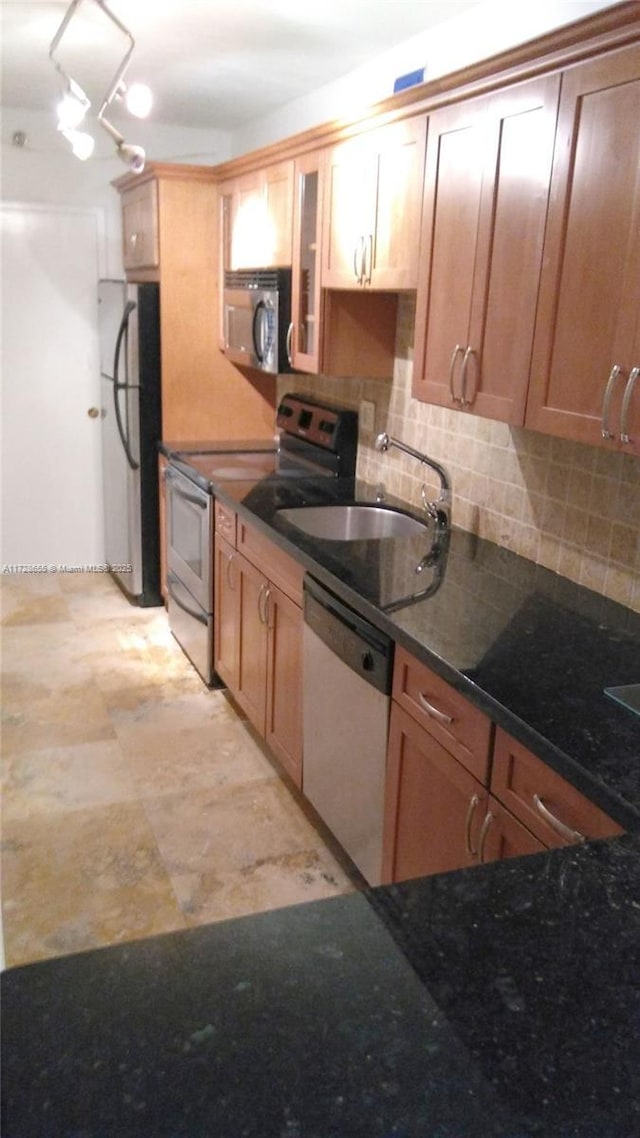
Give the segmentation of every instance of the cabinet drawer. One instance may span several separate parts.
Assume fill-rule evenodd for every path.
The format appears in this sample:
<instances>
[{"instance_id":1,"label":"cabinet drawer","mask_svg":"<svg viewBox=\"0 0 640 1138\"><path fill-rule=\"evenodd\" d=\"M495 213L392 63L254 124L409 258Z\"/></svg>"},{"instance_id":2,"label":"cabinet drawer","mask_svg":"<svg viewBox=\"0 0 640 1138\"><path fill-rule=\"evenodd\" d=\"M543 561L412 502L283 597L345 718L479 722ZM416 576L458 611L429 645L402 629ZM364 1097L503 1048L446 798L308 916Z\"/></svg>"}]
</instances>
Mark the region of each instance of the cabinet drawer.
<instances>
[{"instance_id":1,"label":"cabinet drawer","mask_svg":"<svg viewBox=\"0 0 640 1138\"><path fill-rule=\"evenodd\" d=\"M486 786L488 782L490 748L492 733L492 724L489 718L452 687L423 664L412 657L403 648L396 648L392 698Z\"/></svg>"},{"instance_id":2,"label":"cabinet drawer","mask_svg":"<svg viewBox=\"0 0 640 1138\"><path fill-rule=\"evenodd\" d=\"M491 785L492 793L548 847L564 846L589 838L607 837L623 833L622 828L601 810L587 799L568 782L501 729L497 729Z\"/></svg>"},{"instance_id":3,"label":"cabinet drawer","mask_svg":"<svg viewBox=\"0 0 640 1138\"><path fill-rule=\"evenodd\" d=\"M220 502L216 499L215 506L215 532L223 537L229 544L235 548L236 544L236 533L237 517L235 511Z\"/></svg>"},{"instance_id":4,"label":"cabinet drawer","mask_svg":"<svg viewBox=\"0 0 640 1138\"><path fill-rule=\"evenodd\" d=\"M269 580L298 605L302 606L302 592L304 573L303 567L265 536L241 519L238 519L237 530L237 547Z\"/></svg>"}]
</instances>

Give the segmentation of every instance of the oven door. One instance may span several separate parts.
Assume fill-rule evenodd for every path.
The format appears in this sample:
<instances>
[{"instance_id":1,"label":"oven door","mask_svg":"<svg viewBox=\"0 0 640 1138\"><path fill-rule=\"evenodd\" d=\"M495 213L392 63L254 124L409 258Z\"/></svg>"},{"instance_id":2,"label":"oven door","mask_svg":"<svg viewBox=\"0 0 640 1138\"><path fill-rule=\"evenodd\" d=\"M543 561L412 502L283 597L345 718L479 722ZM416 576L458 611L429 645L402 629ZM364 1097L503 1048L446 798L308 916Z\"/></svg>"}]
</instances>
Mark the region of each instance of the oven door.
<instances>
[{"instance_id":1,"label":"oven door","mask_svg":"<svg viewBox=\"0 0 640 1138\"><path fill-rule=\"evenodd\" d=\"M179 472L170 463L166 473L167 531L167 558L168 568L186 588L202 610L209 615L213 610L213 500L210 494L203 490Z\"/></svg>"},{"instance_id":2,"label":"oven door","mask_svg":"<svg viewBox=\"0 0 640 1138\"><path fill-rule=\"evenodd\" d=\"M204 681L209 686L215 686L216 680L213 670L213 615L201 609L176 575L169 569L167 575L168 598L167 603L169 625L173 635Z\"/></svg>"}]
</instances>

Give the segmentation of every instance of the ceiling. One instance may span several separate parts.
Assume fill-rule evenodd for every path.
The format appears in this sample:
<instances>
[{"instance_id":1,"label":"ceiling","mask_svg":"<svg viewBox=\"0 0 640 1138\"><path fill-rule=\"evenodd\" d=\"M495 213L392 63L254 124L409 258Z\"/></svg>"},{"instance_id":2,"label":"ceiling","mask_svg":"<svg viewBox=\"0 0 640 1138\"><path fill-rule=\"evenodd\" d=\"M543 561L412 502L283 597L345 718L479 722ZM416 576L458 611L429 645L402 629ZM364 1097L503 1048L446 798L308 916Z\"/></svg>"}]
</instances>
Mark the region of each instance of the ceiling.
<instances>
[{"instance_id":1,"label":"ceiling","mask_svg":"<svg viewBox=\"0 0 640 1138\"><path fill-rule=\"evenodd\" d=\"M300 0L106 0L110 9L129 29L137 42L126 78L148 82L154 92L153 120L162 123L232 130L338 78L403 41L478 5L479 0L321 0L316 4ZM48 50L70 4L48 0L0 0L0 29L2 36L2 105L48 111L59 97L60 87ZM85 90L97 110L129 44L95 0L81 0L55 52L59 63Z\"/></svg>"}]
</instances>

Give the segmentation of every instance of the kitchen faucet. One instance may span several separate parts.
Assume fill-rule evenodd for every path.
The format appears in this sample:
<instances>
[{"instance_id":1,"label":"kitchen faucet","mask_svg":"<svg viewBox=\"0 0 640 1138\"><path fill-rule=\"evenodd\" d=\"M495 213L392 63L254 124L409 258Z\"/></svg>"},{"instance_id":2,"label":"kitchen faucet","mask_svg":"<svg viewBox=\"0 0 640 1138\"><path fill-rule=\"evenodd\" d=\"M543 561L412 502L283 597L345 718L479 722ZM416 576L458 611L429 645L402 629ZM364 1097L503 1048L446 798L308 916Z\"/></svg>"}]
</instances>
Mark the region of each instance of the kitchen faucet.
<instances>
[{"instance_id":1,"label":"kitchen faucet","mask_svg":"<svg viewBox=\"0 0 640 1138\"><path fill-rule=\"evenodd\" d=\"M430 468L440 477L440 495L436 501L428 500L425 486L422 487L422 502L427 513L434 521L439 530L449 529L451 505L451 484L449 474L441 464L399 440L394 438L383 432L376 437L375 444L375 449L380 452L385 452L392 447L396 447Z\"/></svg>"}]
</instances>

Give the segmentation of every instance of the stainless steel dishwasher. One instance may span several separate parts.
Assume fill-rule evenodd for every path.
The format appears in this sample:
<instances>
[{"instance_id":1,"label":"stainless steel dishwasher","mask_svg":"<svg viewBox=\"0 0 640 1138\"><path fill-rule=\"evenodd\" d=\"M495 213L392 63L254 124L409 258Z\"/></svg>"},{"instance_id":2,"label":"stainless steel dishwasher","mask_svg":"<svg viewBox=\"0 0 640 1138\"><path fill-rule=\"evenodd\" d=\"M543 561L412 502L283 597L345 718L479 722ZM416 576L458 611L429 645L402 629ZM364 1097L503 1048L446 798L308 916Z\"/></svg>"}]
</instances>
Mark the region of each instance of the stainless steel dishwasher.
<instances>
[{"instance_id":1,"label":"stainless steel dishwasher","mask_svg":"<svg viewBox=\"0 0 640 1138\"><path fill-rule=\"evenodd\" d=\"M386 754L394 642L313 579L306 576L304 586L303 669L303 792L370 885L381 884Z\"/></svg>"}]
</instances>

